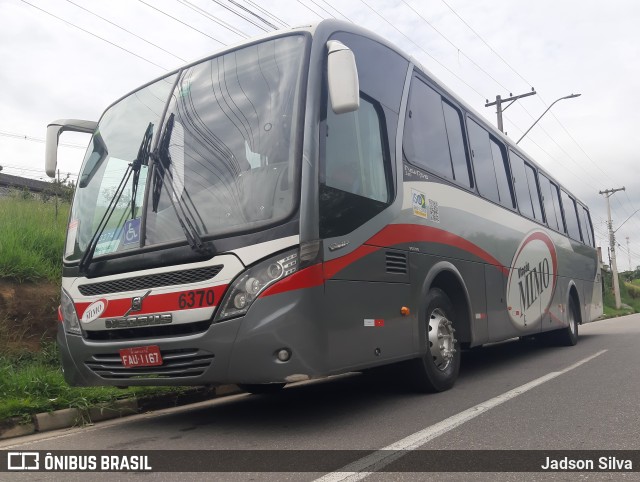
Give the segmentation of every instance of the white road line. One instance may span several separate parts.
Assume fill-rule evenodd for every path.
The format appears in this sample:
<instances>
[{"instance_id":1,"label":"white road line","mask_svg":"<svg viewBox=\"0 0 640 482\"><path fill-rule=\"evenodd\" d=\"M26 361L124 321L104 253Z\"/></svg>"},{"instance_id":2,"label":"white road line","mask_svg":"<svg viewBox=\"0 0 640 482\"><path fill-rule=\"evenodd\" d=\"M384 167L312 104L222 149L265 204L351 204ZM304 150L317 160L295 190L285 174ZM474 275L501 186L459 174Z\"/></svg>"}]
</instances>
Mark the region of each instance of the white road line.
<instances>
[{"instance_id":1,"label":"white road line","mask_svg":"<svg viewBox=\"0 0 640 482\"><path fill-rule=\"evenodd\" d=\"M607 352L606 348L560 371L550 373L479 404L385 447L338 470L315 480L315 482L334 482L345 481L352 482L361 480L403 456L406 452L417 448L472 419L542 384L568 372Z\"/></svg>"}]
</instances>

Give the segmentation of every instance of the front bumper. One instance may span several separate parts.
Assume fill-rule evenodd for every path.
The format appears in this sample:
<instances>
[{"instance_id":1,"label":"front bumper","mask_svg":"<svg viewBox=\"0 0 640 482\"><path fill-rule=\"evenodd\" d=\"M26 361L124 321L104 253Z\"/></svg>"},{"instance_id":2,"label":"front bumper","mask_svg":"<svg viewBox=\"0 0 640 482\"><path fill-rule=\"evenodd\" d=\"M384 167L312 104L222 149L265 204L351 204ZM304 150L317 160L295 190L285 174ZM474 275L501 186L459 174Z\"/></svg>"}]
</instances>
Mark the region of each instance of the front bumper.
<instances>
[{"instance_id":1,"label":"front bumper","mask_svg":"<svg viewBox=\"0 0 640 482\"><path fill-rule=\"evenodd\" d=\"M57 338L60 348L65 379L71 386L201 385L232 383L265 383L297 381L329 374L329 365L327 359L327 336L322 324L322 315L309 307L318 305L318 299L323 293L322 285L318 287L268 296L257 299L245 316L223 322L211 324L207 330L201 333L178 336L110 341L93 341L66 332L60 323ZM121 363L119 349L145 346L158 345L164 362L160 366L125 368ZM276 353L285 347L293 354L287 362L278 361Z\"/></svg>"}]
</instances>

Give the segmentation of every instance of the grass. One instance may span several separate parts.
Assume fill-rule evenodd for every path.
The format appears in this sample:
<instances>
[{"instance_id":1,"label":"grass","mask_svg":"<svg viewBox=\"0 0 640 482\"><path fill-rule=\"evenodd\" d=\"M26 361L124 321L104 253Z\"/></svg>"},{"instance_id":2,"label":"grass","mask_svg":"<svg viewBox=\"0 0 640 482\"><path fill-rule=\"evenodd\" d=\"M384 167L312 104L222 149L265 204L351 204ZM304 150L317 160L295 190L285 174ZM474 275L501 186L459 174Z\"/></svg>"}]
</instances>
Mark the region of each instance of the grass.
<instances>
[{"instance_id":1,"label":"grass","mask_svg":"<svg viewBox=\"0 0 640 482\"><path fill-rule=\"evenodd\" d=\"M43 203L41 200L14 195L0 198L0 267L0 278L6 278L20 282L45 280L56 282L61 279L62 254L64 245L69 208L69 203L59 203L57 217L54 202Z\"/></svg>"},{"instance_id":2,"label":"grass","mask_svg":"<svg viewBox=\"0 0 640 482\"><path fill-rule=\"evenodd\" d=\"M188 387L133 387L126 389L111 387L70 387L64 380L59 361L57 347L53 341L41 342L42 350L34 352L25 349L28 327L15 330L18 326L0 313L0 421L12 417L20 417L27 421L32 414L66 408L86 409L95 406L107 406L119 399L141 397L166 393L178 394L189 389ZM61 277L62 255L64 247L69 209L69 203L59 203L57 215L55 203L27 197L18 192L14 195L0 198L0 278L19 283L45 281L59 283Z\"/></svg>"},{"instance_id":3,"label":"grass","mask_svg":"<svg viewBox=\"0 0 640 482\"><path fill-rule=\"evenodd\" d=\"M67 408L85 409L95 406L107 406L119 399L134 398L165 393L178 393L186 391L189 387L131 387L123 390L113 387L69 387L64 380L58 359L58 351L54 342L44 343L41 351L37 353L26 353L10 356L0 356L0 420L12 417L20 417L27 422L32 414Z\"/></svg>"},{"instance_id":4,"label":"grass","mask_svg":"<svg viewBox=\"0 0 640 482\"><path fill-rule=\"evenodd\" d=\"M611 277L611 273L603 273L604 285L604 314L608 317L613 317L625 315L633 313L640 313L640 280L633 280L630 282L625 282L621 279L619 279L620 294L622 303L631 307L627 308L615 309L615 299L611 287L612 282Z\"/></svg>"}]
</instances>

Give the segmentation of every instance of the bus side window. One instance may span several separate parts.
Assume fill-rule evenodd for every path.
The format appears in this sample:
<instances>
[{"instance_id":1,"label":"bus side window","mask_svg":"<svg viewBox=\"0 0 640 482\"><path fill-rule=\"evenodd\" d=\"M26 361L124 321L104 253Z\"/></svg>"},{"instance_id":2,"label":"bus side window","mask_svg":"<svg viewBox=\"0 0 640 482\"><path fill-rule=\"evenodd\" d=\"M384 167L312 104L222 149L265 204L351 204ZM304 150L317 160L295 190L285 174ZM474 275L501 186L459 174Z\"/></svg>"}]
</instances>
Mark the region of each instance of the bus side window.
<instances>
[{"instance_id":1,"label":"bus side window","mask_svg":"<svg viewBox=\"0 0 640 482\"><path fill-rule=\"evenodd\" d=\"M582 216L581 218L581 222L583 237L584 242L590 246L595 247L593 236L593 232L589 212L584 206L580 205L580 211Z\"/></svg>"},{"instance_id":2,"label":"bus side window","mask_svg":"<svg viewBox=\"0 0 640 482\"><path fill-rule=\"evenodd\" d=\"M490 137L489 133L472 119L468 117L468 128L473 164L477 187L480 194L487 198L510 208L514 207L509 180L508 169L505 160L504 148L494 139Z\"/></svg>"},{"instance_id":3,"label":"bus side window","mask_svg":"<svg viewBox=\"0 0 640 482\"><path fill-rule=\"evenodd\" d=\"M443 100L442 104L444 113L447 134L454 176L454 179L468 187L471 187L471 175L470 166L467 159L464 142L464 129L461 114L459 110Z\"/></svg>"},{"instance_id":4,"label":"bus side window","mask_svg":"<svg viewBox=\"0 0 640 482\"><path fill-rule=\"evenodd\" d=\"M534 217L533 207L529 187L525 169L525 162L521 157L512 151L510 151L511 168L513 175L513 181L518 205L520 213L530 218Z\"/></svg>"},{"instance_id":5,"label":"bus side window","mask_svg":"<svg viewBox=\"0 0 640 482\"><path fill-rule=\"evenodd\" d=\"M543 222L541 197L538 188L536 177L536 172L534 168L528 164L525 163L525 169L531 200L532 202L534 218L539 221Z\"/></svg>"},{"instance_id":6,"label":"bus side window","mask_svg":"<svg viewBox=\"0 0 640 482\"><path fill-rule=\"evenodd\" d=\"M546 176L541 173L538 177L542 194L547 223L550 228L560 232L564 231L561 214L559 208L557 188Z\"/></svg>"},{"instance_id":7,"label":"bus side window","mask_svg":"<svg viewBox=\"0 0 640 482\"><path fill-rule=\"evenodd\" d=\"M564 215L566 222L568 235L573 239L577 241L581 241L580 231L575 201L563 190L562 191L561 198L564 211Z\"/></svg>"},{"instance_id":8,"label":"bus side window","mask_svg":"<svg viewBox=\"0 0 640 482\"><path fill-rule=\"evenodd\" d=\"M414 76L411 83L403 139L403 153L409 162L421 168L429 170L450 179L454 179L441 96L431 88Z\"/></svg>"},{"instance_id":9,"label":"bus side window","mask_svg":"<svg viewBox=\"0 0 640 482\"><path fill-rule=\"evenodd\" d=\"M389 199L388 183L385 174L383 141L382 141L380 120L373 104L362 97L360 108L355 112L336 115L331 109L327 109L327 131L325 177L327 186L378 201L386 203Z\"/></svg>"},{"instance_id":10,"label":"bus side window","mask_svg":"<svg viewBox=\"0 0 640 482\"><path fill-rule=\"evenodd\" d=\"M325 143L321 146L321 155L324 161L321 175L320 198L320 233L322 237L331 237L347 234L363 224L381 211L392 202L391 172L386 135L384 114L380 105L361 93L359 109L352 113L334 114L331 107L327 108Z\"/></svg>"}]
</instances>

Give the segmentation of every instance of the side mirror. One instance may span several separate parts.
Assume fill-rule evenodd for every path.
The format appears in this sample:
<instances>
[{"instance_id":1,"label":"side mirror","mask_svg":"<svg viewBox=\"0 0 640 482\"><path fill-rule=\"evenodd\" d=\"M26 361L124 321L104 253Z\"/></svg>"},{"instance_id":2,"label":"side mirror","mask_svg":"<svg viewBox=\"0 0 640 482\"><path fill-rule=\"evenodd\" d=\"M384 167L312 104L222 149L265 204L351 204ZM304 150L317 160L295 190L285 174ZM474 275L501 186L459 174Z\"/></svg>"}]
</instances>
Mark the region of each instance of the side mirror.
<instances>
[{"instance_id":1,"label":"side mirror","mask_svg":"<svg viewBox=\"0 0 640 482\"><path fill-rule=\"evenodd\" d=\"M332 109L335 114L339 114L356 111L359 107L359 84L357 68L353 52L341 42L335 40L327 41L328 55L328 86Z\"/></svg>"},{"instance_id":2,"label":"side mirror","mask_svg":"<svg viewBox=\"0 0 640 482\"><path fill-rule=\"evenodd\" d=\"M97 126L97 122L91 121L72 119L61 119L53 122L47 126L46 144L45 153L45 170L48 176L54 178L57 165L57 156L58 142L60 134L65 131L72 131L92 134L95 130Z\"/></svg>"}]
</instances>

